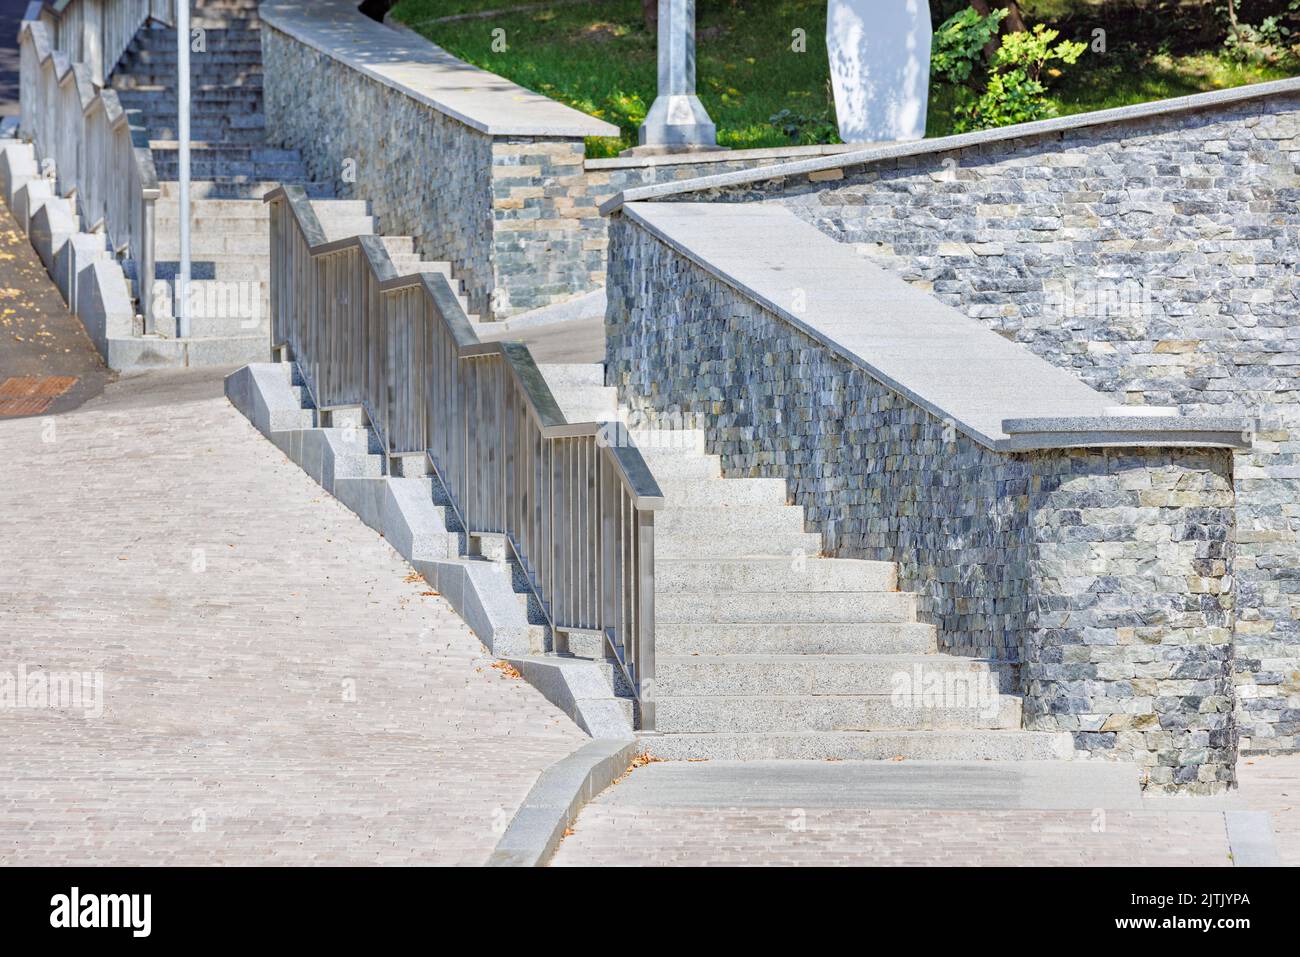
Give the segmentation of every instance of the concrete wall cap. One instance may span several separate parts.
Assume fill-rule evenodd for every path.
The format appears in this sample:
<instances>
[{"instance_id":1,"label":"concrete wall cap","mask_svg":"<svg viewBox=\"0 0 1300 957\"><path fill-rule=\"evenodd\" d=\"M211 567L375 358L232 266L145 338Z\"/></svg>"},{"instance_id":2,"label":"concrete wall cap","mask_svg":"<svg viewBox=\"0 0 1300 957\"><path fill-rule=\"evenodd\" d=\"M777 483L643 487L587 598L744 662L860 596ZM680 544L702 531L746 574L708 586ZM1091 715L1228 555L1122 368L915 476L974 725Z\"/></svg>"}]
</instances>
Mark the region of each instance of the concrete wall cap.
<instances>
[{"instance_id":1,"label":"concrete wall cap","mask_svg":"<svg viewBox=\"0 0 1300 957\"><path fill-rule=\"evenodd\" d=\"M1107 414L1096 416L1054 417L1007 419L1002 422L1002 428L1009 438L997 444L998 449L1009 450L1085 447L1190 447L1213 447L1248 449L1252 446L1251 436L1255 430L1254 420L1244 416L1217 416L1168 414L1148 415L1132 415L1106 410Z\"/></svg>"}]
</instances>

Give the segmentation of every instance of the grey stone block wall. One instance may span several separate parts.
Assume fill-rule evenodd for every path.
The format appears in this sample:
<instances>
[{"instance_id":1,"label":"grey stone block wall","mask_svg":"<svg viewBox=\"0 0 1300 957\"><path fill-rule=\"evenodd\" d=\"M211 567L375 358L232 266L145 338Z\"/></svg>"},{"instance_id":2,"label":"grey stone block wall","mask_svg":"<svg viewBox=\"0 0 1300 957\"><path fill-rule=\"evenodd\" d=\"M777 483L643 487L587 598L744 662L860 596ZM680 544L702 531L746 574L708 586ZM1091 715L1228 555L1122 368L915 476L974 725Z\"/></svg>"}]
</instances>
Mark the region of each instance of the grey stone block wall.
<instances>
[{"instance_id":1,"label":"grey stone block wall","mask_svg":"<svg viewBox=\"0 0 1300 957\"><path fill-rule=\"evenodd\" d=\"M942 649L1021 662L1029 728L1071 731L1080 750L1138 757L1156 787L1211 791L1231 783L1236 748L1231 719L1231 573L1233 518L1230 454L1226 451L1147 449L995 453L885 386L621 216L611 218L607 369L621 399L649 424L703 428L728 477L782 477L829 555L898 562L902 589L919 593L922 617L937 624Z\"/></svg>"},{"instance_id":2,"label":"grey stone block wall","mask_svg":"<svg viewBox=\"0 0 1300 957\"><path fill-rule=\"evenodd\" d=\"M495 283L492 253L492 138L417 102L265 24L262 29L265 110L268 139L280 146L300 149L312 180L332 184L338 197L369 200L385 234L414 236L424 257L451 262L465 284L471 310L486 317Z\"/></svg>"},{"instance_id":3,"label":"grey stone block wall","mask_svg":"<svg viewBox=\"0 0 1300 957\"><path fill-rule=\"evenodd\" d=\"M598 200L587 190L583 167L585 148L583 139L551 140L532 137L494 138L491 151L492 251L497 297L493 315L501 318L564 300L603 284L606 243L604 223L598 209Z\"/></svg>"},{"instance_id":4,"label":"grey stone block wall","mask_svg":"<svg viewBox=\"0 0 1300 957\"><path fill-rule=\"evenodd\" d=\"M1209 794L1234 782L1237 747L1232 668L1234 521L1231 456L1226 450L1133 449L1030 453L1025 460L1030 469L1028 586L1031 606L1022 636L1026 729L1071 731L1080 750L1136 756L1146 767L1149 787Z\"/></svg>"},{"instance_id":5,"label":"grey stone block wall","mask_svg":"<svg viewBox=\"0 0 1300 957\"><path fill-rule=\"evenodd\" d=\"M940 298L1128 404L1175 405L1185 412L1258 414L1261 424L1254 451L1239 454L1235 469L1238 531L1236 654L1236 690L1244 751L1300 749L1300 338L1295 333L1300 305L1300 98L1292 93L1207 109L1106 125L819 173L817 183L805 176L682 196L684 200L780 200L811 223Z\"/></svg>"}]
</instances>

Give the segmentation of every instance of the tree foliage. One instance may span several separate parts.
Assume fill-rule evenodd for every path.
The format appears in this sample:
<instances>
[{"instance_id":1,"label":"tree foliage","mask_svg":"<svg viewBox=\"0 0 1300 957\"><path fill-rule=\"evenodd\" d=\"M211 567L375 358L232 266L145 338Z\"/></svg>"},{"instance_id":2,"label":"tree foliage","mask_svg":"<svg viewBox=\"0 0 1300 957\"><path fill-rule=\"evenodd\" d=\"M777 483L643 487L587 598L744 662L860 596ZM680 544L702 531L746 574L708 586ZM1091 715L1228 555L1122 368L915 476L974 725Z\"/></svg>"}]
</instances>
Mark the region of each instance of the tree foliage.
<instances>
[{"instance_id":1,"label":"tree foliage","mask_svg":"<svg viewBox=\"0 0 1300 957\"><path fill-rule=\"evenodd\" d=\"M931 72L937 81L969 89L967 100L957 109L955 127L961 132L1039 120L1055 115L1055 108L1048 98L1044 75L1058 76L1062 67L1075 64L1087 48L1083 43L1059 39L1059 31L1038 23L1033 29L999 34L1008 10L995 7L984 14L970 6L955 13L937 29L932 48ZM991 58L986 57L989 44L995 44Z\"/></svg>"}]
</instances>

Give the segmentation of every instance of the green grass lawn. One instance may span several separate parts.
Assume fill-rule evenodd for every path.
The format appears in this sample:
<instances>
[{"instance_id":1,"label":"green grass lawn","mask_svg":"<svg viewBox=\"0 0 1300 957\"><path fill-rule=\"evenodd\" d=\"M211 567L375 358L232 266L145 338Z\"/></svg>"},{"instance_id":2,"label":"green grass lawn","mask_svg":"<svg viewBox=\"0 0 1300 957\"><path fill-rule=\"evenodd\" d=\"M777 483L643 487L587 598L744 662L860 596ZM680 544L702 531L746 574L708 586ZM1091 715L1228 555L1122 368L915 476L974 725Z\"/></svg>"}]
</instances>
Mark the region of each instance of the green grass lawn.
<instances>
[{"instance_id":1,"label":"green grass lawn","mask_svg":"<svg viewBox=\"0 0 1300 957\"><path fill-rule=\"evenodd\" d=\"M655 39L643 27L640 0L599 0L541 5L534 9L438 23L440 17L528 5L530 0L399 0L392 15L461 58L619 126L622 137L588 141L588 156L609 156L636 144L636 131L654 97L656 84ZM837 142L825 46L826 0L697 0L697 67L699 95L718 127L718 142L733 149ZM1108 54L1088 53L1057 82L1052 92L1061 114L1088 111L1278 78L1291 73L1280 68L1248 66L1229 62L1214 50L1173 53L1112 40ZM955 91L932 86L927 136L950 134ZM1027 16L1053 20L1099 7L1090 0L1026 1ZM805 30L806 53L791 50L793 32ZM493 51L494 30L504 30L505 50ZM774 125L769 118L785 110L784 120ZM1069 18L1062 35L1071 36Z\"/></svg>"}]
</instances>

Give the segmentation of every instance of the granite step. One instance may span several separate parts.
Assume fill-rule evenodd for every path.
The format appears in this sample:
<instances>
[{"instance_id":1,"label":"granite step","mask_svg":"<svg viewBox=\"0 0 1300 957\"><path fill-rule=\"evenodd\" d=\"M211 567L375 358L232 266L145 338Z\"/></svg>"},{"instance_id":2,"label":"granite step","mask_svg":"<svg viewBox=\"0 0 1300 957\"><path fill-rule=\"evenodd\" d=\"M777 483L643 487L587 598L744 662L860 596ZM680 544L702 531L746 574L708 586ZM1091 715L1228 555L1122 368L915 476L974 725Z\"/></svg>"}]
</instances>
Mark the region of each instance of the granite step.
<instances>
[{"instance_id":1,"label":"granite step","mask_svg":"<svg viewBox=\"0 0 1300 957\"><path fill-rule=\"evenodd\" d=\"M191 182L191 196L196 199L253 199L260 200L268 193L282 185L278 180L250 181L244 178L221 177L207 180L195 180ZM334 190L329 184L304 182L300 184L310 198L331 198ZM174 180L167 180L160 176L160 192L162 197L175 198L178 194L178 183Z\"/></svg>"},{"instance_id":2,"label":"granite step","mask_svg":"<svg viewBox=\"0 0 1300 957\"><path fill-rule=\"evenodd\" d=\"M797 695L731 696L715 693L696 696L671 696L660 693L656 699L656 730L664 735L699 733L727 733L760 734L790 731L828 733L942 729L947 730L995 729L1018 730L1021 723L1021 698L1000 694L981 704L921 706L899 705L888 695Z\"/></svg>"},{"instance_id":3,"label":"granite step","mask_svg":"<svg viewBox=\"0 0 1300 957\"><path fill-rule=\"evenodd\" d=\"M660 734L644 739L647 751L657 758L681 760L931 760L954 761L987 760L1014 761L1069 760L1075 755L1070 734L1013 730L945 729L840 732L696 733Z\"/></svg>"},{"instance_id":4,"label":"granite step","mask_svg":"<svg viewBox=\"0 0 1300 957\"><path fill-rule=\"evenodd\" d=\"M904 592L799 592L784 590L771 592L701 591L656 593L656 618L658 622L742 623L766 623L810 621L829 622L910 622L916 620L916 595Z\"/></svg>"},{"instance_id":5,"label":"granite step","mask_svg":"<svg viewBox=\"0 0 1300 957\"><path fill-rule=\"evenodd\" d=\"M760 654L821 655L929 654L936 652L936 630L933 625L914 622L824 622L816 621L745 623L662 622L656 621L656 649L658 654L674 656Z\"/></svg>"},{"instance_id":6,"label":"granite step","mask_svg":"<svg viewBox=\"0 0 1300 957\"><path fill-rule=\"evenodd\" d=\"M676 507L724 507L737 508L752 505L789 505L786 482L782 479L680 479L656 474L656 478L667 504Z\"/></svg>"},{"instance_id":7,"label":"granite step","mask_svg":"<svg viewBox=\"0 0 1300 957\"><path fill-rule=\"evenodd\" d=\"M894 563L845 559L813 558L798 562L786 557L774 558L728 559L668 559L656 563L656 594L707 592L764 592L768 593L799 592L894 592L897 587L897 568Z\"/></svg>"},{"instance_id":8,"label":"granite step","mask_svg":"<svg viewBox=\"0 0 1300 957\"><path fill-rule=\"evenodd\" d=\"M825 696L891 696L911 689L945 702L980 703L1019 690L1015 666L986 659L929 654L873 655L815 655L799 654L699 655L679 656L659 654L656 663L656 695L660 698L711 695L729 696L796 695Z\"/></svg>"}]
</instances>

